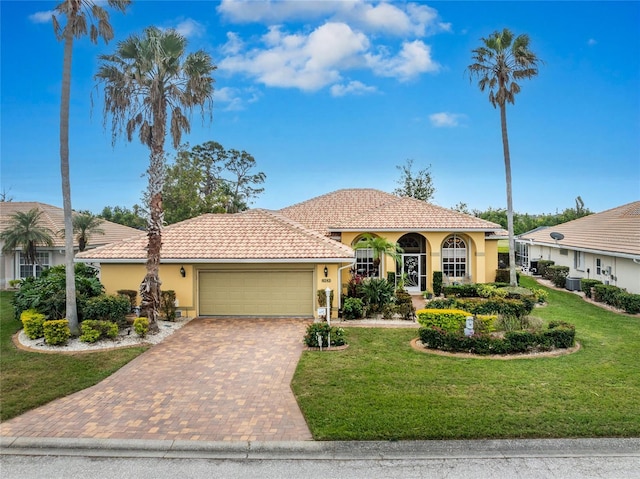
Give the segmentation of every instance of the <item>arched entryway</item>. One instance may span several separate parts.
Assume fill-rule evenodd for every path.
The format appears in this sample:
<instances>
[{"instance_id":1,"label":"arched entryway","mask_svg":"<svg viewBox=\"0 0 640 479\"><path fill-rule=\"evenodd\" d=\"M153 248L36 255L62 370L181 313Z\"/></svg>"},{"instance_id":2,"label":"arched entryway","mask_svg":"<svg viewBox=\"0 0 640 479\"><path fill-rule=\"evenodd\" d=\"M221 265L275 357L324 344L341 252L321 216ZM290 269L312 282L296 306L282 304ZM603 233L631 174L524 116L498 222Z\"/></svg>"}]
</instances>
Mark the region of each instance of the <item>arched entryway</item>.
<instances>
[{"instance_id":1,"label":"arched entryway","mask_svg":"<svg viewBox=\"0 0 640 479\"><path fill-rule=\"evenodd\" d=\"M398 240L398 244L403 250L400 263L397 269L397 276L404 281L404 288L410 293L418 293L427 289L426 242L425 238L421 235L417 233L410 233L403 236Z\"/></svg>"}]
</instances>

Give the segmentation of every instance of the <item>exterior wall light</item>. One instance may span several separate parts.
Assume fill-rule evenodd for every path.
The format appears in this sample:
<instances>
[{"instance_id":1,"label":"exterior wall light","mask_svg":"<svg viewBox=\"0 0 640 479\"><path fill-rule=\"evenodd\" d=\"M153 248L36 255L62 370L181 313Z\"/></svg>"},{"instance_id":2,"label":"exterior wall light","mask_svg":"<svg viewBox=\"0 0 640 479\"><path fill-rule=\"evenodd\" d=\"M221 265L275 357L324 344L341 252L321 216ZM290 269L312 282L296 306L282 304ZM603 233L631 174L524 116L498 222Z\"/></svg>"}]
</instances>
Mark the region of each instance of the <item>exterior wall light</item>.
<instances>
[{"instance_id":1,"label":"exterior wall light","mask_svg":"<svg viewBox=\"0 0 640 479\"><path fill-rule=\"evenodd\" d=\"M326 265L324 268L324 276L325 278L328 277L328 269Z\"/></svg>"},{"instance_id":2,"label":"exterior wall light","mask_svg":"<svg viewBox=\"0 0 640 479\"><path fill-rule=\"evenodd\" d=\"M181 266L180 270L180 274L183 278L186 277L186 272L183 266Z\"/></svg>"}]
</instances>

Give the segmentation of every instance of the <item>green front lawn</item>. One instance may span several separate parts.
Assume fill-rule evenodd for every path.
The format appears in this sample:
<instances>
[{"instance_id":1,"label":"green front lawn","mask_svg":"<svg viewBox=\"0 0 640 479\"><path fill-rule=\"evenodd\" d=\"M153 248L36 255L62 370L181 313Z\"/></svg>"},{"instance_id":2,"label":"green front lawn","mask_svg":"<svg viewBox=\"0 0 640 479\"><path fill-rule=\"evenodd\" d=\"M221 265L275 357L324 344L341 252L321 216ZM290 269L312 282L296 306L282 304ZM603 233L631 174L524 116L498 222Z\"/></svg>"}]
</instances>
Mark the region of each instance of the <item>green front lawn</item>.
<instances>
[{"instance_id":1,"label":"green front lawn","mask_svg":"<svg viewBox=\"0 0 640 479\"><path fill-rule=\"evenodd\" d=\"M145 351L149 347L137 347L110 351L71 355L63 354L48 354L27 352L16 348L11 339L14 334L22 328L21 323L13 318L13 309L11 303L12 292L0 291L0 421L4 421L56 399L91 386L99 382Z\"/></svg>"},{"instance_id":2,"label":"green front lawn","mask_svg":"<svg viewBox=\"0 0 640 479\"><path fill-rule=\"evenodd\" d=\"M349 348L340 352L304 352L298 365L292 386L315 439L320 440L384 440L502 438L640 436L640 318L613 313L587 303L574 294L547 289L549 293L548 306L536 310L533 314L546 320L559 319L575 324L582 349L576 353L560 357L506 360L450 358L413 351L408 342L417 336L417 330L370 328L347 328ZM535 284L531 278L522 277L524 286Z\"/></svg>"}]
</instances>

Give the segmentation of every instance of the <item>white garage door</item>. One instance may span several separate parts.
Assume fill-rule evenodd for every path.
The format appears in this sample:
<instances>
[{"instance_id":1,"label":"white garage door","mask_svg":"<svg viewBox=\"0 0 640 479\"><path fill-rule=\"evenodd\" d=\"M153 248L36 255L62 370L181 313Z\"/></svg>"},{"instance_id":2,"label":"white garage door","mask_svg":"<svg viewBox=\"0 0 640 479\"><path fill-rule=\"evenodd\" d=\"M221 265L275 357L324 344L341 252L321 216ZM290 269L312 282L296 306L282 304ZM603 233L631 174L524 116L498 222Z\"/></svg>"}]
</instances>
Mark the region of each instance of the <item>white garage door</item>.
<instances>
[{"instance_id":1,"label":"white garage door","mask_svg":"<svg viewBox=\"0 0 640 479\"><path fill-rule=\"evenodd\" d=\"M311 317L313 313L314 300L312 271L222 271L218 272L199 272L199 314L217 316L284 316Z\"/></svg>"}]
</instances>

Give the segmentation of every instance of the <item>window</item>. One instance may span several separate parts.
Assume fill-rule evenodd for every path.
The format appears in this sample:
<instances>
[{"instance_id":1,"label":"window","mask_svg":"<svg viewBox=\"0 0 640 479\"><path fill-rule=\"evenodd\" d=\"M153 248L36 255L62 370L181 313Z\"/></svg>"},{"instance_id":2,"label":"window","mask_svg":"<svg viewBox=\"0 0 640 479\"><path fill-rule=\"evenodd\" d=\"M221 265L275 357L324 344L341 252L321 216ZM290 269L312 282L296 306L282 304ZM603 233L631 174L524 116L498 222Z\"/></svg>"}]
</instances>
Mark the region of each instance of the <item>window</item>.
<instances>
[{"instance_id":1,"label":"window","mask_svg":"<svg viewBox=\"0 0 640 479\"><path fill-rule=\"evenodd\" d=\"M28 264L26 257L23 253L19 253L19 276L21 280L28 277L40 277L43 268L47 268L50 266L49 261L49 252L36 252L37 260L36 264Z\"/></svg>"},{"instance_id":2,"label":"window","mask_svg":"<svg viewBox=\"0 0 640 479\"><path fill-rule=\"evenodd\" d=\"M574 268L577 270L583 270L584 268L584 252L578 251L574 251Z\"/></svg>"},{"instance_id":3,"label":"window","mask_svg":"<svg viewBox=\"0 0 640 479\"><path fill-rule=\"evenodd\" d=\"M596 273L597 275L601 275L602 273L602 263L600 258L596 258Z\"/></svg>"},{"instance_id":4,"label":"window","mask_svg":"<svg viewBox=\"0 0 640 479\"><path fill-rule=\"evenodd\" d=\"M369 248L364 248L360 249L355 249L356 256L356 260L355 269L356 274L363 276L373 276L377 273L377 269L374 265L373 254L373 249ZM363 240L361 237L356 243Z\"/></svg>"},{"instance_id":5,"label":"window","mask_svg":"<svg viewBox=\"0 0 640 479\"><path fill-rule=\"evenodd\" d=\"M466 244L462 238L454 235L446 239L442 247L442 269L444 276L460 278L467 276L467 251Z\"/></svg>"}]
</instances>

